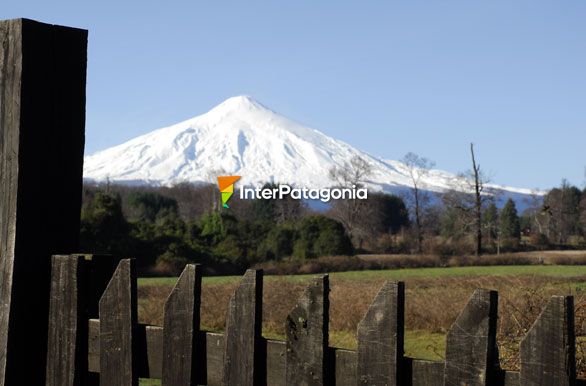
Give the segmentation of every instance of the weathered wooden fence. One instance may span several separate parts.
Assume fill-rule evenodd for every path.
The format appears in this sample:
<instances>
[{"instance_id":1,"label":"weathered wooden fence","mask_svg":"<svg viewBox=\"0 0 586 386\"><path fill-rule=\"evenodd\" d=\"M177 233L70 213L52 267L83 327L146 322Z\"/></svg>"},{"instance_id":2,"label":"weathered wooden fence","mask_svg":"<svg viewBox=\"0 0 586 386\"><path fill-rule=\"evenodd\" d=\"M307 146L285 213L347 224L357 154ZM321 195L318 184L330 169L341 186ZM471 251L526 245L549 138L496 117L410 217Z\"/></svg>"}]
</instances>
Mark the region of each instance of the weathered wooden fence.
<instances>
[{"instance_id":1,"label":"weathered wooden fence","mask_svg":"<svg viewBox=\"0 0 586 386\"><path fill-rule=\"evenodd\" d=\"M447 334L446 361L436 362L407 358L403 353L405 286L400 282L388 282L383 285L358 327L358 347L356 351L331 348L328 344L329 281L327 275L315 278L305 290L285 321L287 341L266 340L261 336L263 275L261 270L248 270L230 301L224 334L200 331L201 266L187 265L164 306L164 327L137 324L136 272L133 259L121 260L114 271L113 259L91 256L68 255L53 257L49 329L49 352L47 366L47 385L59 386L92 384L110 385L136 385L139 377L162 379L163 385L337 385L455 385L575 385L575 345L572 297L553 296L520 345L520 373L500 370L496 337L498 295L496 291L477 289Z\"/></svg>"}]
</instances>

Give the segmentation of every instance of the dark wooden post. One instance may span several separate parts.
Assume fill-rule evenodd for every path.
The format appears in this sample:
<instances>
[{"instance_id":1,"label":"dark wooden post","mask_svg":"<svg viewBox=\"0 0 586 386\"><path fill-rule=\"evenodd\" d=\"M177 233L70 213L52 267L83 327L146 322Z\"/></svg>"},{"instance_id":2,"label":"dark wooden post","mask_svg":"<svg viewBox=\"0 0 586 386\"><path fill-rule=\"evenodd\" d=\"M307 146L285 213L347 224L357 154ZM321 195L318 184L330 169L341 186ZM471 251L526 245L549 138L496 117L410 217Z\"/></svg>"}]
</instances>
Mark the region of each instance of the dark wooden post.
<instances>
[{"instance_id":1,"label":"dark wooden post","mask_svg":"<svg viewBox=\"0 0 586 386\"><path fill-rule=\"evenodd\" d=\"M493 385L493 379L495 375L495 367L498 360L496 350L496 330L498 299L498 292L481 289L477 289L462 312L458 317L447 334L444 382L445 386L459 386L463 385L472 386L484 386Z\"/></svg>"},{"instance_id":2,"label":"dark wooden post","mask_svg":"<svg viewBox=\"0 0 586 386\"><path fill-rule=\"evenodd\" d=\"M404 349L403 345L404 335L404 282L387 282L383 286L370 306L365 316L359 324L357 336L358 342L357 373L357 385L379 385L396 386L401 384L399 374L403 359Z\"/></svg>"},{"instance_id":3,"label":"dark wooden post","mask_svg":"<svg viewBox=\"0 0 586 386\"><path fill-rule=\"evenodd\" d=\"M78 245L84 139L87 31L44 24L24 19L0 21L0 385L40 385L45 384L50 280L51 255L76 252Z\"/></svg>"},{"instance_id":4,"label":"dark wooden post","mask_svg":"<svg viewBox=\"0 0 586 386\"><path fill-rule=\"evenodd\" d=\"M87 346L88 338L87 331L88 325L86 315L86 307L84 275L84 260L82 256L70 256L53 256L51 274L51 284L49 316L49 329L46 382L46 386L81 386L88 370L87 363Z\"/></svg>"},{"instance_id":5,"label":"dark wooden post","mask_svg":"<svg viewBox=\"0 0 586 386\"><path fill-rule=\"evenodd\" d=\"M250 386L263 384L264 372L262 368L265 364L262 355L262 304L263 282L263 270L247 270L239 286L230 300L226 323L226 331L224 337L224 347L223 386Z\"/></svg>"},{"instance_id":6,"label":"dark wooden post","mask_svg":"<svg viewBox=\"0 0 586 386\"><path fill-rule=\"evenodd\" d=\"M553 296L543 311L520 344L521 365L520 372L520 384L526 386L536 386L557 385L561 386L574 385L576 373L575 364L575 341L573 296Z\"/></svg>"},{"instance_id":7,"label":"dark wooden post","mask_svg":"<svg viewBox=\"0 0 586 386\"><path fill-rule=\"evenodd\" d=\"M88 320L90 316L98 317L98 302L115 270L114 260L111 256L89 255L57 255L52 257L48 341L48 348L46 378L46 385L83 385L88 384Z\"/></svg>"},{"instance_id":8,"label":"dark wooden post","mask_svg":"<svg viewBox=\"0 0 586 386\"><path fill-rule=\"evenodd\" d=\"M327 274L321 277L313 279L312 283L306 288L298 303L288 316L286 323L287 346L286 355L286 385L291 386L321 386L327 383L326 377L331 376L326 370L326 359L328 347L329 329L329 279Z\"/></svg>"},{"instance_id":9,"label":"dark wooden post","mask_svg":"<svg viewBox=\"0 0 586 386\"><path fill-rule=\"evenodd\" d=\"M200 326L201 284L202 274L201 266L191 264L186 266L179 279L166 301L164 309L162 386L188 386L197 385L196 362L195 358Z\"/></svg>"},{"instance_id":10,"label":"dark wooden post","mask_svg":"<svg viewBox=\"0 0 586 386\"><path fill-rule=\"evenodd\" d=\"M135 263L133 259L124 259L119 264L99 303L100 325L100 385L109 386L138 386L137 364L135 358L135 353L137 322L137 303Z\"/></svg>"}]
</instances>

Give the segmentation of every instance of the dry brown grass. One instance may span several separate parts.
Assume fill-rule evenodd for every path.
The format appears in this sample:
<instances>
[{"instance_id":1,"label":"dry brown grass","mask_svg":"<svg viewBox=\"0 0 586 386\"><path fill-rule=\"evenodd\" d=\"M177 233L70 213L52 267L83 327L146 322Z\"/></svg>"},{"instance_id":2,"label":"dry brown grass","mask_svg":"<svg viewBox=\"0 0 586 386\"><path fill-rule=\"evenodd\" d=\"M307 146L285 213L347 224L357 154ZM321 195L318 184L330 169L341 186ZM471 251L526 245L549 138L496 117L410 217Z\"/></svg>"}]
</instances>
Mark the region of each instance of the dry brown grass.
<instances>
[{"instance_id":1,"label":"dry brown grass","mask_svg":"<svg viewBox=\"0 0 586 386\"><path fill-rule=\"evenodd\" d=\"M586 278L556 278L541 276L508 276L500 277L480 277L414 278L406 280L406 292L405 321L407 330L445 334L476 288L497 289L499 293L498 341L502 367L509 369L518 369L518 344L539 315L551 295L565 295L574 292L576 312L576 331L578 338L578 367L581 374L586 373L585 352L586 346L580 337L586 336L586 299L581 291L572 291L577 282L586 282ZM330 329L332 333L343 332L350 336L347 346L355 345L355 333L357 326L375 295L383 283L383 279L369 280L332 279L330 298ZM282 278L265 281L263 302L263 329L268 336L283 335L285 318L296 302L306 283ZM223 330L228 302L237 284L225 284L205 284L202 290L202 326L209 330ZM162 311L164 302L170 290L171 286L139 286L139 319L144 323L162 325ZM443 355L438 345L439 355ZM430 342L431 347L436 343Z\"/></svg>"},{"instance_id":2,"label":"dry brown grass","mask_svg":"<svg viewBox=\"0 0 586 386\"><path fill-rule=\"evenodd\" d=\"M262 268L266 274L277 275L304 274L365 270L381 270L407 268L451 267L474 266L500 266L523 265L586 265L586 251L580 250L578 251L540 251L509 253L494 255L487 254L480 257L472 256L453 256L397 254L374 254L351 256L325 256L314 259L304 260L293 260L271 261L258 264L256 268Z\"/></svg>"}]
</instances>

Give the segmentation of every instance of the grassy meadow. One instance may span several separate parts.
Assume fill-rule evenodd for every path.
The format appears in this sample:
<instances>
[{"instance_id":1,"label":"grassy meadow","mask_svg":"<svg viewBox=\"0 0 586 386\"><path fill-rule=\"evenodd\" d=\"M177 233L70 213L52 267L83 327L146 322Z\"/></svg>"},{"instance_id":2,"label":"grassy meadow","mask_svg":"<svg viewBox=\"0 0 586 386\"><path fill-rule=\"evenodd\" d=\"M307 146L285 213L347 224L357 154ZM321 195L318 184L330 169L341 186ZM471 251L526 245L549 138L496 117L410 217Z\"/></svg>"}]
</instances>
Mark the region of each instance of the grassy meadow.
<instances>
[{"instance_id":1,"label":"grassy meadow","mask_svg":"<svg viewBox=\"0 0 586 386\"><path fill-rule=\"evenodd\" d=\"M386 280L403 280L406 284L405 323L406 327L405 346L406 355L422 359L441 360L445 353L445 334L475 289L480 287L499 290L499 302L498 341L502 367L508 369L518 369L518 344L544 307L550 296L571 294L575 296L578 369L582 375L586 374L586 343L582 339L586 334L586 266L541 266L510 266L423 268L370 271L338 272L330 274L330 345L335 347L356 348L356 328L378 290ZM276 276L266 275L265 279L263 301L263 336L273 339L284 339L284 320L310 278L317 275L300 275ZM238 284L240 276L204 277L202 287L202 328L211 331L223 331L228 300ZM163 304L177 278L140 278L139 283L139 318L142 323L161 325Z\"/></svg>"}]
</instances>

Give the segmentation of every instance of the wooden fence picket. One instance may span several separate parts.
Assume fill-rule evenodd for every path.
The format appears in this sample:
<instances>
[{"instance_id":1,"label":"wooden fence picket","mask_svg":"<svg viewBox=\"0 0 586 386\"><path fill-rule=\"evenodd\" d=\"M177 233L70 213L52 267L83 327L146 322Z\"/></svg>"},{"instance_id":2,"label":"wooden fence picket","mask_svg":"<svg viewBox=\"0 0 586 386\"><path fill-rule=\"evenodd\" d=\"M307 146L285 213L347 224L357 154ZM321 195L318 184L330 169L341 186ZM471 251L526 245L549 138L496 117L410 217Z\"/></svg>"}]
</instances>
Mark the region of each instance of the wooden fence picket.
<instances>
[{"instance_id":1,"label":"wooden fence picket","mask_svg":"<svg viewBox=\"0 0 586 386\"><path fill-rule=\"evenodd\" d=\"M56 255L52 257L48 336L46 376L46 386L75 386L82 385L88 369L87 363L88 359L87 350L88 335L87 327L84 265L85 261L83 256L73 255Z\"/></svg>"},{"instance_id":2,"label":"wooden fence picket","mask_svg":"<svg viewBox=\"0 0 586 386\"><path fill-rule=\"evenodd\" d=\"M239 286L230 300L226 322L226 331L224 337L224 343L223 386L250 386L259 385L263 382L265 362L262 351L262 305L263 283L263 270L251 270L246 271Z\"/></svg>"},{"instance_id":3,"label":"wooden fence picket","mask_svg":"<svg viewBox=\"0 0 586 386\"><path fill-rule=\"evenodd\" d=\"M135 351L137 322L137 303L135 259L125 259L120 262L99 303L100 328L99 335L100 357L100 385L107 386L138 386L138 373L136 369Z\"/></svg>"},{"instance_id":4,"label":"wooden fence picket","mask_svg":"<svg viewBox=\"0 0 586 386\"><path fill-rule=\"evenodd\" d=\"M189 386L196 385L198 377L195 361L197 341L200 335L199 331L200 325L201 286L202 274L200 265L191 264L186 266L166 302L164 308L162 378L162 386Z\"/></svg>"},{"instance_id":5,"label":"wooden fence picket","mask_svg":"<svg viewBox=\"0 0 586 386\"><path fill-rule=\"evenodd\" d=\"M448 333L446 343L446 352L444 386L485 386L494 385L496 375L496 365L498 361L496 346L496 328L498 305L498 292L482 289L477 289L472 296L464 309L453 324Z\"/></svg>"},{"instance_id":6,"label":"wooden fence picket","mask_svg":"<svg viewBox=\"0 0 586 386\"><path fill-rule=\"evenodd\" d=\"M357 377L358 385L379 385L396 386L400 384L399 374L403 363L404 317L404 282L386 282L381 289L370 306L365 316L358 326L357 338L358 342Z\"/></svg>"},{"instance_id":7,"label":"wooden fence picket","mask_svg":"<svg viewBox=\"0 0 586 386\"><path fill-rule=\"evenodd\" d=\"M520 378L520 384L524 386L539 386L554 385L565 386L574 384L575 376L575 341L573 296L553 296L549 301L546 307L542 312L522 341L520 347L520 359L521 363Z\"/></svg>"},{"instance_id":8,"label":"wooden fence picket","mask_svg":"<svg viewBox=\"0 0 586 386\"><path fill-rule=\"evenodd\" d=\"M327 274L314 279L305 290L297 304L287 317L286 326L287 345L286 350L286 386L322 386L328 382L327 376L332 378L333 374L328 374L326 366L328 353L329 325L329 278Z\"/></svg>"}]
</instances>

